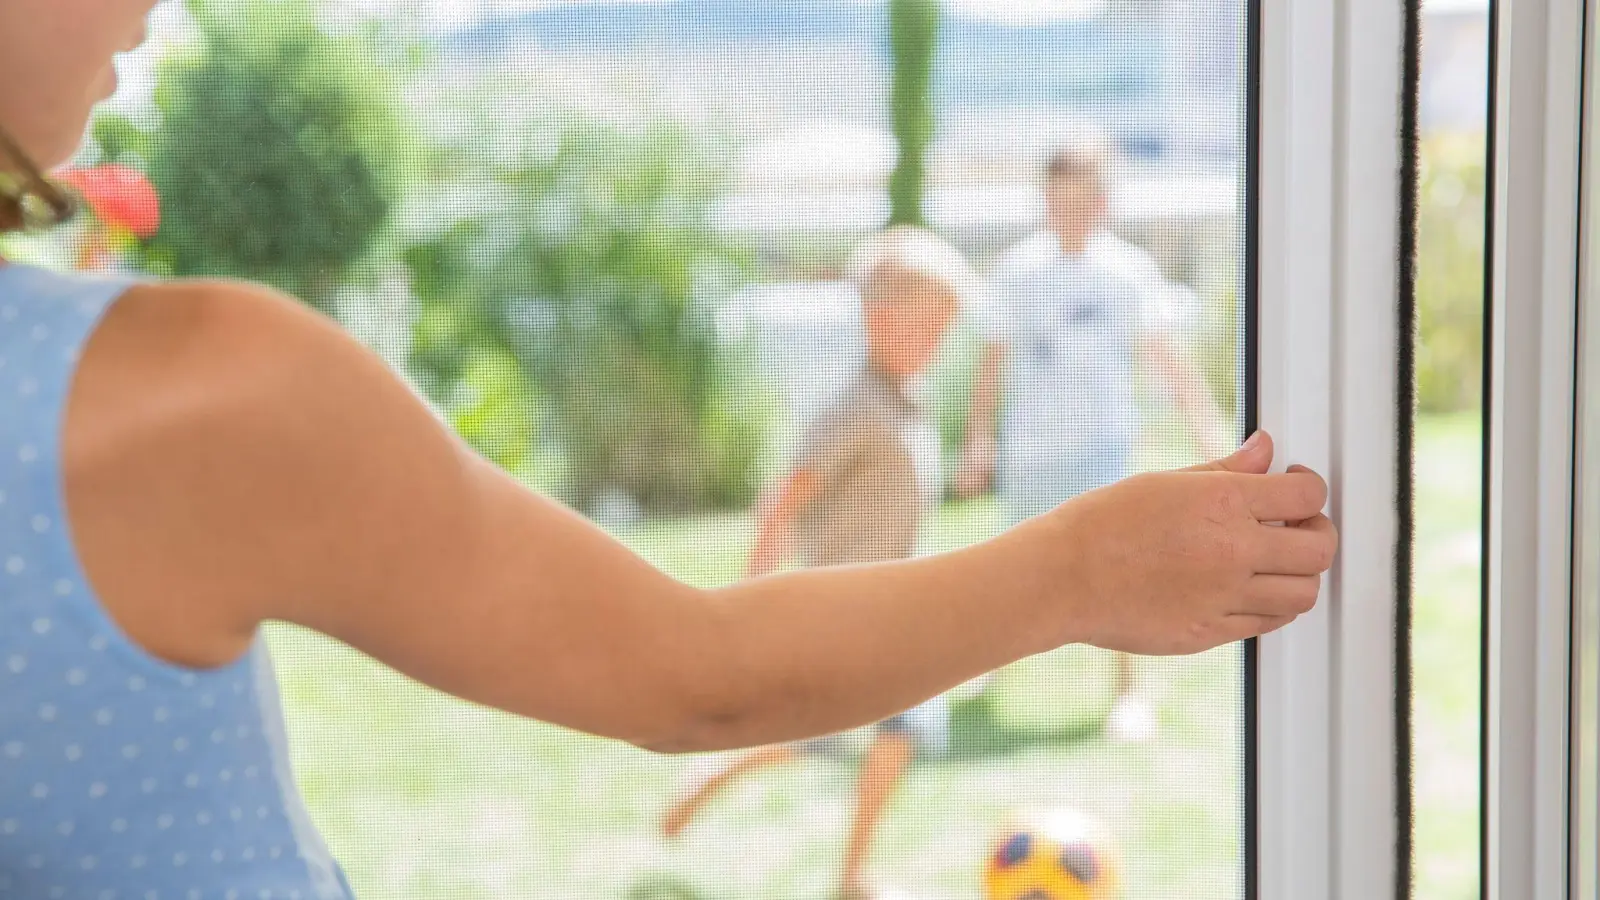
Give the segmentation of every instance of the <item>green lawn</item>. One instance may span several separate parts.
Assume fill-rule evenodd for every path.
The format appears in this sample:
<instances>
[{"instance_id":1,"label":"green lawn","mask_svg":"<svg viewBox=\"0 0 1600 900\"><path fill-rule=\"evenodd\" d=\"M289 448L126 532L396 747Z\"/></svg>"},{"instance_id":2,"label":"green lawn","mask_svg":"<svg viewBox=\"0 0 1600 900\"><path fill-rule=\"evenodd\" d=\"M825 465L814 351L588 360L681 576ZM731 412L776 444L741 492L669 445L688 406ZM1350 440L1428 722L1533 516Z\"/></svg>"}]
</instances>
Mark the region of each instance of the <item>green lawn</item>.
<instances>
[{"instance_id":1,"label":"green lawn","mask_svg":"<svg viewBox=\"0 0 1600 900\"><path fill-rule=\"evenodd\" d=\"M1480 426L1478 418L1463 416L1428 421L1418 434L1415 614L1413 634L1414 684L1417 897L1421 900L1465 900L1478 897L1478 814L1480 608L1479 528L1481 507Z\"/></svg>"},{"instance_id":2,"label":"green lawn","mask_svg":"<svg viewBox=\"0 0 1600 900\"><path fill-rule=\"evenodd\" d=\"M679 846L665 846L653 832L664 803L715 758L664 758L460 703L413 684L335 643L282 628L272 633L299 776L313 811L361 896L394 900L525 898L620 900L641 880L666 873L695 885L707 898L793 900L828 897L849 812L852 768L848 759L816 759L753 779L715 804ZM1239 896L1241 742L1239 653L1229 647L1192 659L1144 661L1140 676L1159 712L1159 739L1134 749L1108 743L1083 727L1104 712L1108 659L1096 651L1072 650L1020 663L992 685L986 706L962 706L953 755L919 764L898 795L881 837L875 871L881 883L929 897L978 900L981 866L998 824L1018 805L1070 806L1100 816L1114 832L1127 872L1127 898L1230 898ZM1422 897L1455 898L1471 886L1472 827L1453 772L1473 772L1475 689L1473 561L1458 550L1476 520L1467 485L1475 487L1470 422L1429 422L1423 452L1439 458L1419 466L1425 508L1419 548L1419 779ZM748 524L736 517L652 525L621 537L671 572L698 585L724 582L739 570ZM958 545L992 532L995 511L985 503L946 507L928 530L929 550Z\"/></svg>"}]
</instances>

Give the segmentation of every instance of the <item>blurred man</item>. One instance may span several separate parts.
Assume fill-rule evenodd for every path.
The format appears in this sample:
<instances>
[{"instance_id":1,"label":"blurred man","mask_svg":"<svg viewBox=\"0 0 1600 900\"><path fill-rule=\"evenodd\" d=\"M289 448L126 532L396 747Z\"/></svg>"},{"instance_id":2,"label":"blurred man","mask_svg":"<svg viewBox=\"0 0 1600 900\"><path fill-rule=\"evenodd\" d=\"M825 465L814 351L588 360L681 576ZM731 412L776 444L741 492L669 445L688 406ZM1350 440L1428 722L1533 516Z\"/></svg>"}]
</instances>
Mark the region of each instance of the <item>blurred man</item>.
<instances>
[{"instance_id":1,"label":"blurred man","mask_svg":"<svg viewBox=\"0 0 1600 900\"><path fill-rule=\"evenodd\" d=\"M1045 188L1046 226L1008 252L995 274L990 305L980 320L987 341L973 391L966 450L956 487L967 496L985 489L996 474L1008 525L1039 515L1076 496L1129 476L1141 424L1134 384L1141 364L1167 390L1199 447L1208 456L1222 452L1221 415L1204 378L1179 347L1180 334L1192 315L1193 295L1168 281L1147 253L1120 240L1107 229L1109 153L1099 142L1082 142L1057 151L1047 163ZM1110 725L1118 738L1140 741L1153 730L1153 715L1137 696L1130 657L1118 657L1117 701Z\"/></svg>"}]
</instances>

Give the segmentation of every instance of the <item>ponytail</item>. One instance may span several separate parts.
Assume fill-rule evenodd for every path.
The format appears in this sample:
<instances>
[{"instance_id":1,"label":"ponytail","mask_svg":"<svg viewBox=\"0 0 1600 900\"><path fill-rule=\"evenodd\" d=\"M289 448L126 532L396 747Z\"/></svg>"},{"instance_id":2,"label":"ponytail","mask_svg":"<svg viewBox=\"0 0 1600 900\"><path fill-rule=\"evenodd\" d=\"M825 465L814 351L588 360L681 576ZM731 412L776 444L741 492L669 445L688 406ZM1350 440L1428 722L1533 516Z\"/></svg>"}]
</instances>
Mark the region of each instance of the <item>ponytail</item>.
<instances>
[{"instance_id":1,"label":"ponytail","mask_svg":"<svg viewBox=\"0 0 1600 900\"><path fill-rule=\"evenodd\" d=\"M0 234L33 229L49 228L70 218L76 211L76 203L68 193L48 180L39 169L4 129L0 126Z\"/></svg>"}]
</instances>

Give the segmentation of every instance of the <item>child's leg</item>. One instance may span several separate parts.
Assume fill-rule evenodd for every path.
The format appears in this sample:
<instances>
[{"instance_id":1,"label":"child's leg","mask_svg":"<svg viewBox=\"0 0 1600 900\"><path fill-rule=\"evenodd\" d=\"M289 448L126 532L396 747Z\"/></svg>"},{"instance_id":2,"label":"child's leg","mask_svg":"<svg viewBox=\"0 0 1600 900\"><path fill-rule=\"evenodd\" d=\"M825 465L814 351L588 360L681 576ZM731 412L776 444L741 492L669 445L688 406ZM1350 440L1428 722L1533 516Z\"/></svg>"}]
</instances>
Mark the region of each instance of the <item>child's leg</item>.
<instances>
[{"instance_id":1,"label":"child's leg","mask_svg":"<svg viewBox=\"0 0 1600 900\"><path fill-rule=\"evenodd\" d=\"M1110 725L1112 736L1119 741L1140 742L1150 739L1155 729L1154 713L1144 699L1138 696L1135 681L1135 658L1129 654L1119 652L1116 697Z\"/></svg>"},{"instance_id":2,"label":"child's leg","mask_svg":"<svg viewBox=\"0 0 1600 900\"><path fill-rule=\"evenodd\" d=\"M841 897L847 900L863 900L871 895L865 886L864 869L882 814L915 754L915 746L910 735L901 730L881 729L877 734L863 762L859 780L855 816L847 847L841 880Z\"/></svg>"},{"instance_id":3,"label":"child's leg","mask_svg":"<svg viewBox=\"0 0 1600 900\"><path fill-rule=\"evenodd\" d=\"M784 744L754 750L707 780L694 791L671 807L663 820L662 831L666 837L678 837L703 806L739 778L762 769L788 762L795 757L796 751Z\"/></svg>"}]
</instances>

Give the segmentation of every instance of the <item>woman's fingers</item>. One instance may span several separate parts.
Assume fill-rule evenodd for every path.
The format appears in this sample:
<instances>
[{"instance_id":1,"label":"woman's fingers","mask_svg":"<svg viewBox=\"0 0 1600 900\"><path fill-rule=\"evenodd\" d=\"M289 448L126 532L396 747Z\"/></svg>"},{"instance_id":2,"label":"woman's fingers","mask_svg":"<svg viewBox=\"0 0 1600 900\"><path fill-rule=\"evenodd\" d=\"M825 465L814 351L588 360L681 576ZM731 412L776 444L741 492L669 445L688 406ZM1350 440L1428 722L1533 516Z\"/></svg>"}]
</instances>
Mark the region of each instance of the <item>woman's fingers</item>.
<instances>
[{"instance_id":1,"label":"woman's fingers","mask_svg":"<svg viewBox=\"0 0 1600 900\"><path fill-rule=\"evenodd\" d=\"M1254 518L1262 522L1294 522L1306 520L1321 513L1327 502L1329 489L1327 483L1316 473L1301 466L1283 474L1252 477L1240 480L1241 489L1244 493L1248 509Z\"/></svg>"},{"instance_id":2,"label":"woman's fingers","mask_svg":"<svg viewBox=\"0 0 1600 900\"><path fill-rule=\"evenodd\" d=\"M1321 578L1316 576L1256 575L1247 584L1235 615L1278 617L1287 616L1293 617L1307 613L1315 606L1321 587Z\"/></svg>"},{"instance_id":3,"label":"woman's fingers","mask_svg":"<svg viewBox=\"0 0 1600 900\"><path fill-rule=\"evenodd\" d=\"M1255 534L1256 551L1253 555L1254 572L1260 575L1317 576L1331 568L1338 549L1338 533L1331 520L1326 515L1316 514L1310 518L1282 526L1258 525Z\"/></svg>"},{"instance_id":4,"label":"woman's fingers","mask_svg":"<svg viewBox=\"0 0 1600 900\"><path fill-rule=\"evenodd\" d=\"M1236 615L1229 617L1224 626L1230 635L1224 643L1231 643L1257 637L1275 632L1294 622L1297 616Z\"/></svg>"}]
</instances>

